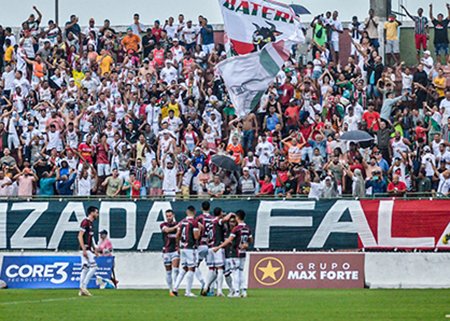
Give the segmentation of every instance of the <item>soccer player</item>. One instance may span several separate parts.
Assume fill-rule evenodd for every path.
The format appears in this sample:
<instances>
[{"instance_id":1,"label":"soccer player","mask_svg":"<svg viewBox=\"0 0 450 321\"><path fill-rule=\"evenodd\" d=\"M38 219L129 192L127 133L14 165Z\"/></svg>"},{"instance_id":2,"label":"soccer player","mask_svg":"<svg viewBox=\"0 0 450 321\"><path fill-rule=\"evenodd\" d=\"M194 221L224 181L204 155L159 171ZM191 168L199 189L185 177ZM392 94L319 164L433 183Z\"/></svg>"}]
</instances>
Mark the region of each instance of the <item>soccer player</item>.
<instances>
[{"instance_id":1,"label":"soccer player","mask_svg":"<svg viewBox=\"0 0 450 321\"><path fill-rule=\"evenodd\" d=\"M209 248L208 243L210 238L211 232L212 224L211 224L214 218L209 212L210 210L210 204L207 200L202 203L202 213L197 217L197 221L203 226L203 228L200 233L201 235L200 239L197 254L198 252L197 263L197 268L195 273L196 277L201 284L202 292L206 284L202 274L199 267L203 260L209 261L207 259Z\"/></svg>"},{"instance_id":2,"label":"soccer player","mask_svg":"<svg viewBox=\"0 0 450 321\"><path fill-rule=\"evenodd\" d=\"M206 296L209 291L212 284L217 280L217 296L224 296L222 291L225 261L224 249L220 248L217 252L213 252L213 248L222 244L225 238L225 233L226 229L225 224L234 214L229 214L224 217L224 214L221 208L217 207L214 210L214 218L211 223L211 229L210 238L208 244L210 248L209 249L207 259L207 263L209 270L207 283L206 287L202 290L201 295Z\"/></svg>"},{"instance_id":3,"label":"soccer player","mask_svg":"<svg viewBox=\"0 0 450 321\"><path fill-rule=\"evenodd\" d=\"M233 297L234 293L233 282L232 275L231 277L232 272L231 268L233 259L230 256L231 248L231 244L230 244L224 248L225 263L225 267L224 274L225 280L229 289L229 292L228 297ZM226 239L230 236L231 232L237 224L236 217L235 215L232 215L229 220L229 221L224 224L225 232L225 239Z\"/></svg>"},{"instance_id":4,"label":"soccer player","mask_svg":"<svg viewBox=\"0 0 450 321\"><path fill-rule=\"evenodd\" d=\"M189 206L186 211L186 217L179 224L176 237L177 242L180 248L180 258L182 269L179 274L172 292L173 296L178 296L178 289L186 274L187 279L187 283L185 296L190 297L196 297L196 295L191 292L195 270L197 264L196 255L197 243L200 238L200 229L203 227L195 220L195 209L193 206Z\"/></svg>"},{"instance_id":5,"label":"soccer player","mask_svg":"<svg viewBox=\"0 0 450 321\"><path fill-rule=\"evenodd\" d=\"M244 270L246 255L246 251L250 243L254 241L249 227L245 222L245 212L239 209L236 213L237 225L233 229L229 237L221 244L213 248L213 252L217 252L221 249L226 247L231 244L230 255L231 260L230 261L234 284L233 286L234 290L233 297L247 297L247 292L245 287Z\"/></svg>"},{"instance_id":6,"label":"soccer player","mask_svg":"<svg viewBox=\"0 0 450 321\"><path fill-rule=\"evenodd\" d=\"M177 278L179 271L180 256L178 252L178 245L176 241L178 226L177 222L175 220L174 213L171 209L165 211L166 221L160 225L164 244L163 249L163 258L164 264L166 271L166 281L169 287L170 295L173 295L173 280L177 281Z\"/></svg>"},{"instance_id":7,"label":"soccer player","mask_svg":"<svg viewBox=\"0 0 450 321\"><path fill-rule=\"evenodd\" d=\"M93 238L94 233L93 226L93 222L97 219L99 215L99 211L97 207L91 206L88 209L88 216L81 223L80 230L78 235L78 239L81 252L81 256L82 268L80 278L80 285L79 296L92 296L90 292L86 289L90 279L94 276L97 269L97 265L95 259L95 242Z\"/></svg>"}]
</instances>

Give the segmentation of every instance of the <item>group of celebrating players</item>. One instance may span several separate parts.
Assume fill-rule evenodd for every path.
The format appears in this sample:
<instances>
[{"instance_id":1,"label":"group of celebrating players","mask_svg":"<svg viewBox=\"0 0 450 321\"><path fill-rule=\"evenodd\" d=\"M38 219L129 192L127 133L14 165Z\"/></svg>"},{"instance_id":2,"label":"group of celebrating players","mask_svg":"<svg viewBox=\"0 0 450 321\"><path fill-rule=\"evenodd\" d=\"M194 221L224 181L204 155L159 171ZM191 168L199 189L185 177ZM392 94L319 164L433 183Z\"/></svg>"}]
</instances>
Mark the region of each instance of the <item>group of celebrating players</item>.
<instances>
[{"instance_id":1,"label":"group of celebrating players","mask_svg":"<svg viewBox=\"0 0 450 321\"><path fill-rule=\"evenodd\" d=\"M178 296L178 292L183 279L186 278L186 286L185 297L196 297L192 290L194 275L202 285L201 296L212 295L215 286L215 296L223 296L223 280L225 280L229 289L229 297L247 297L244 273L246 251L253 238L249 227L245 222L245 212L241 210L228 214L218 207L214 208L212 216L210 212L210 203L206 201L202 203L202 214L196 216L196 211L193 206L189 206L186 211L186 217L177 224L173 211L168 209L165 213L166 221L160 225L164 243L163 252L164 265L166 269L166 279L171 296ZM202 275L199 266L205 260L209 270L206 281Z\"/></svg>"},{"instance_id":2,"label":"group of celebrating players","mask_svg":"<svg viewBox=\"0 0 450 321\"><path fill-rule=\"evenodd\" d=\"M223 282L225 278L229 290L228 297L247 297L244 269L247 249L253 239L250 228L245 222L245 211L239 210L234 213L224 213L222 209L218 207L214 208L212 216L210 212L210 204L207 200L202 205L202 213L196 217L196 210L193 206L189 206L186 211L186 218L176 223L174 212L170 210L165 211L165 221L160 225L164 243L163 250L164 265L166 270L166 280L171 296L177 296L181 284L186 277L186 286L185 297L197 297L192 291L194 276L201 282L201 295L206 296L210 295L223 296ZM92 296L87 289L87 284L97 270L93 223L99 217L99 209L91 205L88 209L88 216L81 223L78 239L81 251L82 268L80 278L80 296ZM202 261L206 261L209 271L205 282L199 267Z\"/></svg>"}]
</instances>

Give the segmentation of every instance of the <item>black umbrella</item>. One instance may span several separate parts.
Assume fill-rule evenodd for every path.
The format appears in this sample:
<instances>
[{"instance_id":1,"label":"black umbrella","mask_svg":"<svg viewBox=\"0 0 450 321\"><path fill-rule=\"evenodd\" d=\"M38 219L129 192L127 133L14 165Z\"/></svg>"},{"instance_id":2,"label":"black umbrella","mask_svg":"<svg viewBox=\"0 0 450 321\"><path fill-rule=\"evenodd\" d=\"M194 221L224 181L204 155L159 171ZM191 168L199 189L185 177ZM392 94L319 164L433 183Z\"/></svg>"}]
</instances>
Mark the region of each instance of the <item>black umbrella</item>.
<instances>
[{"instance_id":1,"label":"black umbrella","mask_svg":"<svg viewBox=\"0 0 450 321\"><path fill-rule=\"evenodd\" d=\"M341 140L357 142L367 142L372 141L375 139L368 132L359 130L353 130L355 131L350 131L346 132L340 136Z\"/></svg>"},{"instance_id":2,"label":"black umbrella","mask_svg":"<svg viewBox=\"0 0 450 321\"><path fill-rule=\"evenodd\" d=\"M212 163L219 167L220 168L230 171L237 171L238 169L238 167L235 162L233 158L223 155L213 155L211 159Z\"/></svg>"},{"instance_id":3,"label":"black umbrella","mask_svg":"<svg viewBox=\"0 0 450 321\"><path fill-rule=\"evenodd\" d=\"M291 4L290 7L292 8L296 15L300 15L311 14L311 13L308 9L301 5L293 4Z\"/></svg>"}]
</instances>

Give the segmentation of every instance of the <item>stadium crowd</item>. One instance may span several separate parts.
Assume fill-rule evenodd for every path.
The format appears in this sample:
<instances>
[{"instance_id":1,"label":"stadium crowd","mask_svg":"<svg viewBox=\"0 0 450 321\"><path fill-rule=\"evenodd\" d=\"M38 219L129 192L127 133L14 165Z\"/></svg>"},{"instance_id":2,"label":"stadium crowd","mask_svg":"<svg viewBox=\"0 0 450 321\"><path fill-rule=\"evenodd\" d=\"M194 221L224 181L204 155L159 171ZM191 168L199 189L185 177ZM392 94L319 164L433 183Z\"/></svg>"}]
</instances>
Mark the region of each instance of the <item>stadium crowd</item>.
<instances>
[{"instance_id":1,"label":"stadium crowd","mask_svg":"<svg viewBox=\"0 0 450 321\"><path fill-rule=\"evenodd\" d=\"M415 38L418 63L409 67L400 60L398 29L401 24L393 14L384 25L385 37L379 35L380 18L371 10L368 17L360 22L356 16L348 26L343 26L336 11L317 16L305 30L307 42L292 49L292 56L261 100L257 110L238 120L223 83L213 68L227 56L224 46L216 42L212 25L201 15L197 21L188 20L181 14L175 19L171 16L163 23L157 20L148 28L136 13L126 32L116 31L108 19L100 27L92 17L83 29L75 14L61 27L51 20L44 27L42 14L37 7L15 35L10 27L0 27L1 86L0 135L0 196L98 195L140 197L197 195L207 197L241 194L258 196L269 195L288 197L307 195L312 198L337 197L346 194L358 197L382 195L401 196L408 192L450 194L450 90L447 86L450 69L447 28L450 20L450 5L446 17L441 13L435 17L430 4L428 19L420 8L416 16L406 11L415 23ZM350 142L339 139L343 133L356 130L366 131L375 138L372 142ZM228 156L234 160L239 171L227 171L211 163L212 155ZM346 32L352 38L351 53L342 53L339 46ZM381 39L385 39L386 62L379 51ZM432 40L436 49L434 59L427 47Z\"/></svg>"}]
</instances>

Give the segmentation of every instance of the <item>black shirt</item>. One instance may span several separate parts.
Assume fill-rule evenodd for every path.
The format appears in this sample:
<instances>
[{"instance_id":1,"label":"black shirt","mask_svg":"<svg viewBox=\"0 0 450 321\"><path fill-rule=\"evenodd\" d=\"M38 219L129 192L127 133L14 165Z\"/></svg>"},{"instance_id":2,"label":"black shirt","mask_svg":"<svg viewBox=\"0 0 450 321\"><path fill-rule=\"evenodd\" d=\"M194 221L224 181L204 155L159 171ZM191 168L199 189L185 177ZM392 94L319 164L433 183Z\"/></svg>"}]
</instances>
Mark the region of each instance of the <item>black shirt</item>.
<instances>
[{"instance_id":1,"label":"black shirt","mask_svg":"<svg viewBox=\"0 0 450 321\"><path fill-rule=\"evenodd\" d=\"M449 42L447 29L450 21L448 18L445 19L439 22L436 18L432 22L434 26L434 44L448 44Z\"/></svg>"}]
</instances>

